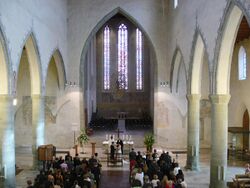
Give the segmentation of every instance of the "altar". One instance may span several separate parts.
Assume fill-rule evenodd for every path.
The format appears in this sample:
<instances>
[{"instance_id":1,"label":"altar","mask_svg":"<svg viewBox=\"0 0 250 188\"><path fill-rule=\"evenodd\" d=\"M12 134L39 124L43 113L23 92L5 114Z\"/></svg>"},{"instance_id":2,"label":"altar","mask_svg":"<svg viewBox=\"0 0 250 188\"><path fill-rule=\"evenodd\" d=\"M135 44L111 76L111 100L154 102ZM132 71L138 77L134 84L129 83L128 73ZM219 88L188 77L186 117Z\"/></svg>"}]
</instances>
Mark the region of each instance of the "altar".
<instances>
[{"instance_id":1,"label":"altar","mask_svg":"<svg viewBox=\"0 0 250 188\"><path fill-rule=\"evenodd\" d=\"M134 142L131 135L121 135L121 136L123 143L123 148L124 154L128 154L130 151L132 147L133 149ZM112 142L110 138L111 138L111 136L113 137L115 144L117 141L117 137L114 136L116 135L106 135L106 140L102 142L104 151L106 152L104 153L108 153L110 148L111 142Z\"/></svg>"}]
</instances>

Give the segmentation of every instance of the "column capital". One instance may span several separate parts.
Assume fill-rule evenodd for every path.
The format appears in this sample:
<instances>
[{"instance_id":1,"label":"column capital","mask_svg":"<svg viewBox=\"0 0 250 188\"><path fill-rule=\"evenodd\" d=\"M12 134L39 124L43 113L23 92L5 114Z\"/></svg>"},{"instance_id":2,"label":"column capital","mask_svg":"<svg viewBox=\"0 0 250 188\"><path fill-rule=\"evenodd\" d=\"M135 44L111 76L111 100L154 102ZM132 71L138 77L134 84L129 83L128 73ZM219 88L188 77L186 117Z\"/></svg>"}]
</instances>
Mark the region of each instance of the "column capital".
<instances>
[{"instance_id":1,"label":"column capital","mask_svg":"<svg viewBox=\"0 0 250 188\"><path fill-rule=\"evenodd\" d=\"M211 102L214 103L226 104L230 102L229 101L231 97L231 95L227 94L213 94L215 95L210 95L209 97Z\"/></svg>"},{"instance_id":2,"label":"column capital","mask_svg":"<svg viewBox=\"0 0 250 188\"><path fill-rule=\"evenodd\" d=\"M41 94L32 94L31 97L33 99L41 99L45 98L45 96Z\"/></svg>"},{"instance_id":3,"label":"column capital","mask_svg":"<svg viewBox=\"0 0 250 188\"><path fill-rule=\"evenodd\" d=\"M14 97L11 95L0 95L0 103L8 104L6 103L8 103L12 105Z\"/></svg>"},{"instance_id":4,"label":"column capital","mask_svg":"<svg viewBox=\"0 0 250 188\"><path fill-rule=\"evenodd\" d=\"M201 96L201 94L190 94L186 95L186 96L189 101L196 100L200 100Z\"/></svg>"}]
</instances>

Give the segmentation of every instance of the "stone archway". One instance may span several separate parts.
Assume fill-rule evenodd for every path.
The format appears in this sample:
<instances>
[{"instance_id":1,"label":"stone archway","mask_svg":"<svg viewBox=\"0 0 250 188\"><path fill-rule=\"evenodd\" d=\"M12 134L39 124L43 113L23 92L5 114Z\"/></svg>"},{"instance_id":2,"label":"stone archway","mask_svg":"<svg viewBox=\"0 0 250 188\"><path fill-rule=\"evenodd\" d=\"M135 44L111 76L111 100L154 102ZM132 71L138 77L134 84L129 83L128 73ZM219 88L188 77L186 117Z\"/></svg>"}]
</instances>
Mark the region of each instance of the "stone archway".
<instances>
[{"instance_id":1,"label":"stone archway","mask_svg":"<svg viewBox=\"0 0 250 188\"><path fill-rule=\"evenodd\" d=\"M0 172L5 175L4 187L9 187L14 188L15 186L15 139L13 131L14 127L12 109L12 95L10 87L11 80L10 76L11 70L11 64L9 61L8 54L3 34L0 28L0 86L0 108L1 112L0 113L0 141L1 145L0 150L0 159L1 167Z\"/></svg>"},{"instance_id":2,"label":"stone archway","mask_svg":"<svg viewBox=\"0 0 250 188\"><path fill-rule=\"evenodd\" d=\"M84 121L86 126L87 122L90 118L89 114L90 114L88 109L93 109L92 103L91 102L89 106L86 102L89 101L86 96L87 82L86 76L88 71L87 68L87 62L86 57L89 48L93 48L93 41L94 37L99 29L111 18L115 15L119 13L125 17L139 28L145 36L149 42L149 44L152 55L154 71L153 70L154 78L156 81L157 75L157 63L155 50L151 40L148 35L147 33L139 23L128 13L119 7L118 7L102 18L91 32L89 36L84 45L81 56L80 71L80 84L83 90L83 104L84 105L80 104L80 108L82 116L86 116L87 113L88 119L86 122L86 117L85 118L84 120L81 120L81 126L84 126ZM151 83L155 83L155 81L154 82ZM85 112L88 111L88 113ZM92 82L93 84L93 79Z\"/></svg>"},{"instance_id":3,"label":"stone archway","mask_svg":"<svg viewBox=\"0 0 250 188\"><path fill-rule=\"evenodd\" d=\"M200 109L201 89L201 85L202 75L204 60L205 55L207 54L204 41L201 34L199 30L197 29L194 36L192 51L192 56L190 65L189 70L189 79L187 96L188 102L188 128L187 155L187 159L186 168L194 170L200 170L199 160L200 140Z\"/></svg>"},{"instance_id":4,"label":"stone archway","mask_svg":"<svg viewBox=\"0 0 250 188\"><path fill-rule=\"evenodd\" d=\"M30 134L27 138L31 140L26 140L28 147L31 152L33 157L33 161L31 165L36 168L38 158L37 157L37 150L38 146L44 144L44 99L41 92L42 78L41 71L41 67L38 49L37 48L35 39L33 33L31 33L26 40L23 46L22 51L22 56L20 59L18 72L17 77L17 96L18 100L19 100L15 117L16 119L18 112L21 108L23 115L19 116L28 124L32 127L24 127L24 129L31 130ZM31 84L29 86L26 82L24 86L21 80L25 80ZM20 73L20 67L23 67L24 64L24 67L21 74ZM26 76L25 72L29 73ZM15 119L16 124L18 121ZM22 64L21 61L25 61ZM21 139L25 137L20 137Z\"/></svg>"},{"instance_id":5,"label":"stone archway","mask_svg":"<svg viewBox=\"0 0 250 188\"><path fill-rule=\"evenodd\" d=\"M230 99L230 74L232 58L235 41L240 23L243 16L243 12L245 12L243 6L240 9L240 4L234 4L234 1L229 1L229 2L219 29L219 34L217 39L216 44L214 59L213 82L211 99L212 105L212 127L211 131L212 137L212 150L211 154L210 175L210 187L227 187L226 182L227 161L227 157L228 127L228 103Z\"/></svg>"},{"instance_id":6,"label":"stone archway","mask_svg":"<svg viewBox=\"0 0 250 188\"><path fill-rule=\"evenodd\" d=\"M62 127L64 126L60 124L60 120L59 113L64 106L65 108L65 104L69 102L70 101L64 99L63 97L65 89L66 82L66 78L63 60L60 52L58 49L54 50L47 67L46 81L45 90L44 102L45 118L44 117L45 125L45 133L46 143L53 143L55 146L60 147L62 142L62 136L60 135L65 135L65 130L67 130L67 127Z\"/></svg>"}]
</instances>

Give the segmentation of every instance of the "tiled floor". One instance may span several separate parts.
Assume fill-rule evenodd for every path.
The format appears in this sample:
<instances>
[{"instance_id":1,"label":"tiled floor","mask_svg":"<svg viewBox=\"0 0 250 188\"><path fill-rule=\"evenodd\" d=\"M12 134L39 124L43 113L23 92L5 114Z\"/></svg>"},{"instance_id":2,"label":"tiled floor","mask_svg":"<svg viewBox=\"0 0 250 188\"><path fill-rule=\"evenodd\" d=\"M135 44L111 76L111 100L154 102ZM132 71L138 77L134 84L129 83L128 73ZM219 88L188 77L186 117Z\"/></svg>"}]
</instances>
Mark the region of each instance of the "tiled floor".
<instances>
[{"instance_id":1,"label":"tiled floor","mask_svg":"<svg viewBox=\"0 0 250 188\"><path fill-rule=\"evenodd\" d=\"M128 177L128 173L129 165L127 159L128 157L125 156L124 164L123 167L108 167L105 161L106 157L104 153L104 149L102 146L102 141L105 140L105 133L97 134L90 139L93 140L98 144L96 150L99 154L99 158L103 161L102 164L103 165L102 170L102 180L100 188L114 187L118 188L122 188L129 187L128 181L129 181ZM178 159L177 159L180 164L181 168L184 170L185 178L189 188L208 188L209 186L210 154L210 150L206 149L202 149L200 152L200 171L198 172L193 171L185 170L186 156L185 152L181 154L178 154ZM244 164L246 163L241 161L233 159L235 160L229 160L228 162L227 177L227 181L231 181L233 177L237 174L244 173ZM17 188L25 188L27 179L32 179L32 181L38 172L30 170L24 170L16 176ZM137 142L135 145L135 150L138 151L138 150L143 151L146 149L143 146L143 133L139 132L135 134L132 134L132 138ZM90 157L91 151L91 147L89 146L85 148L86 154L81 154L82 157ZM168 150L167 148L159 148L161 149ZM173 158L176 158L176 155L172 155Z\"/></svg>"}]
</instances>

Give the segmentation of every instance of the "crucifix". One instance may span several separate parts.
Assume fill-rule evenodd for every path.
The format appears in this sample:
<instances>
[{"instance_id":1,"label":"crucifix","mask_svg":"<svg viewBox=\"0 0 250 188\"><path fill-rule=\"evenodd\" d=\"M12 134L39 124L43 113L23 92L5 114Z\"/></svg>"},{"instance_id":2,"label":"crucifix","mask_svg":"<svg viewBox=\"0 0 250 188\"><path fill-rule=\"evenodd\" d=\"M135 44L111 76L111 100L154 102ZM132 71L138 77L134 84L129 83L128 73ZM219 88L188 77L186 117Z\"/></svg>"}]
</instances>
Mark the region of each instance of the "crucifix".
<instances>
[{"instance_id":1,"label":"crucifix","mask_svg":"<svg viewBox=\"0 0 250 188\"><path fill-rule=\"evenodd\" d=\"M123 131L120 131L119 127L115 132L117 132L117 138L120 138L120 133L123 133Z\"/></svg>"}]
</instances>

